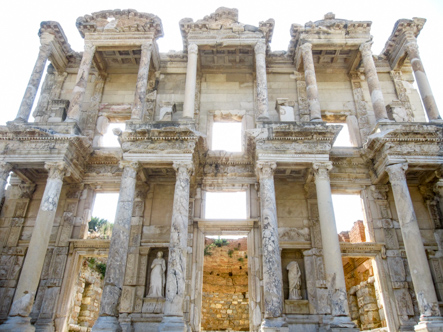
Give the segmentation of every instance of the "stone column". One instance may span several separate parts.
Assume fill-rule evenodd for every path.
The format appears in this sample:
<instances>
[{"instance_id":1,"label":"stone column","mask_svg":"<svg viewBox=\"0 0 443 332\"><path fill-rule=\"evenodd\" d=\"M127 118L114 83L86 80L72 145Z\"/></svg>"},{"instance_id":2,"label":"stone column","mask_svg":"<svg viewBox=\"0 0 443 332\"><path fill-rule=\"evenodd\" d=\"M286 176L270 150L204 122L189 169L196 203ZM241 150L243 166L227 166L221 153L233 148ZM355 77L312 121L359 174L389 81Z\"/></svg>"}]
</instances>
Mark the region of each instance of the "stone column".
<instances>
[{"instance_id":1,"label":"stone column","mask_svg":"<svg viewBox=\"0 0 443 332\"><path fill-rule=\"evenodd\" d=\"M54 221L64 177L65 175L69 175L64 162L49 162L44 165L49 172L45 189L35 223L31 238L23 265L11 308L8 319L4 324L0 326L0 331L34 331L34 327L30 323L31 317L29 317L32 308L39 283Z\"/></svg>"},{"instance_id":2,"label":"stone column","mask_svg":"<svg viewBox=\"0 0 443 332\"><path fill-rule=\"evenodd\" d=\"M406 51L408 54L414 73L420 93L429 121L442 120L430 86L424 67L419 54L418 45L416 40L414 36L414 38L409 39L405 46Z\"/></svg>"},{"instance_id":3,"label":"stone column","mask_svg":"<svg viewBox=\"0 0 443 332\"><path fill-rule=\"evenodd\" d=\"M267 77L266 72L266 44L262 39L254 47L255 54L256 68L257 94L257 105L258 115L257 119L261 121L269 120L268 105Z\"/></svg>"},{"instance_id":4,"label":"stone column","mask_svg":"<svg viewBox=\"0 0 443 332\"><path fill-rule=\"evenodd\" d=\"M186 78L185 89L185 95L183 109L183 118L188 119L193 119L194 117L195 100L196 84L197 67L198 51L198 46L195 44L188 44L188 57Z\"/></svg>"},{"instance_id":5,"label":"stone column","mask_svg":"<svg viewBox=\"0 0 443 332\"><path fill-rule=\"evenodd\" d=\"M96 48L96 46L88 43L86 43L84 47L84 51L81 63L78 72L75 85L72 94L66 120L68 122L76 122L80 119L81 109L82 105L85 94L91 66Z\"/></svg>"},{"instance_id":6,"label":"stone column","mask_svg":"<svg viewBox=\"0 0 443 332\"><path fill-rule=\"evenodd\" d=\"M5 189L7 182L8 177L12 169L12 165L8 163L4 162L0 162L0 203L1 201L5 195Z\"/></svg>"},{"instance_id":7,"label":"stone column","mask_svg":"<svg viewBox=\"0 0 443 332\"><path fill-rule=\"evenodd\" d=\"M407 258L413 284L420 312L420 323L415 327L415 331L443 331L443 320L440 316L439 306L433 282L429 265L417 220L410 195L406 180L405 172L408 168L408 164L396 164L386 167L392 189ZM436 326L441 328L437 330Z\"/></svg>"},{"instance_id":8,"label":"stone column","mask_svg":"<svg viewBox=\"0 0 443 332\"><path fill-rule=\"evenodd\" d=\"M279 328L287 325L282 315L283 311L283 287L282 276L281 259L279 243L277 215L274 181L273 174L276 167L276 162L257 162L257 169L260 185L260 204L262 228L262 244L263 266L264 309L264 320L261 325L262 331L280 331Z\"/></svg>"},{"instance_id":9,"label":"stone column","mask_svg":"<svg viewBox=\"0 0 443 332\"><path fill-rule=\"evenodd\" d=\"M119 304L124 280L126 263L128 254L129 243L132 213L133 209L135 195L136 177L139 167L139 163L123 161L120 165L123 169L120 187L119 197L108 257L103 292L101 300L99 317L93 327L91 331L114 331L122 331L118 318L119 314Z\"/></svg>"},{"instance_id":10,"label":"stone column","mask_svg":"<svg viewBox=\"0 0 443 332\"><path fill-rule=\"evenodd\" d=\"M314 65L312 53L312 43L304 43L300 48L303 61L307 93L307 97L309 105L311 121L321 121L321 109L319 100L318 95L318 89L317 85Z\"/></svg>"},{"instance_id":11,"label":"stone column","mask_svg":"<svg viewBox=\"0 0 443 332\"><path fill-rule=\"evenodd\" d=\"M40 47L38 57L37 59L26 89L15 121L22 122L27 122L29 118L36 95L42 78L46 62L52 51L50 43L43 43Z\"/></svg>"},{"instance_id":12,"label":"stone column","mask_svg":"<svg viewBox=\"0 0 443 332\"><path fill-rule=\"evenodd\" d=\"M325 162L321 163L313 163L315 178L320 226L322 237L322 245L326 276L329 290L331 293L331 307L333 319L332 325L339 325L343 327L352 327L354 326L349 317L349 311L347 299L346 288L341 252L338 237L332 199L329 175L329 172L332 168L332 162Z\"/></svg>"},{"instance_id":13,"label":"stone column","mask_svg":"<svg viewBox=\"0 0 443 332\"><path fill-rule=\"evenodd\" d=\"M185 331L185 323L183 317L183 307L185 294L186 264L187 250L188 228L189 205L190 187L190 179L193 169L193 165L191 161L188 162L174 162L173 167L176 172L176 180L174 196L170 238L168 263L166 285L166 299L164 309L164 316L162 322L159 327L159 331Z\"/></svg>"},{"instance_id":14,"label":"stone column","mask_svg":"<svg viewBox=\"0 0 443 332\"><path fill-rule=\"evenodd\" d=\"M383 96L381 88L373 58L371 50L372 42L367 42L360 45L360 50L365 71L366 78L368 85L371 97L374 113L377 121L387 121L388 119L387 113Z\"/></svg>"},{"instance_id":15,"label":"stone column","mask_svg":"<svg viewBox=\"0 0 443 332\"><path fill-rule=\"evenodd\" d=\"M131 120L143 120L146 104L146 96L150 63L151 56L152 50L152 43L145 43L141 45L141 56L137 80L135 93L133 105L132 109Z\"/></svg>"}]
</instances>

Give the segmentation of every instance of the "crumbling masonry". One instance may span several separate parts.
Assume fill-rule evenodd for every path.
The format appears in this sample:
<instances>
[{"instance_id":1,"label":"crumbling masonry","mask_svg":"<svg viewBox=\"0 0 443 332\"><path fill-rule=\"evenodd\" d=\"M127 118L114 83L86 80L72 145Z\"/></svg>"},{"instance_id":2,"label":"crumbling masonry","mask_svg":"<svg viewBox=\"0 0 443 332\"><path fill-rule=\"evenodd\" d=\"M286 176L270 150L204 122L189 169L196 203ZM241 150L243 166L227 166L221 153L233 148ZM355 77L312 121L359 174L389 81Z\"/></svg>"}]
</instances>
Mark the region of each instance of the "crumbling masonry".
<instances>
[{"instance_id":1,"label":"crumbling masonry","mask_svg":"<svg viewBox=\"0 0 443 332\"><path fill-rule=\"evenodd\" d=\"M419 54L417 38L426 21L420 18L398 20L381 54L375 57L371 50L371 22L337 19L331 12L320 21L291 25L288 51L270 51L274 19L265 20L256 26L240 23L236 9L220 8L197 22L187 18L180 21L184 50L160 54L156 40L163 36L161 19L155 15L129 10L108 10L81 17L75 22L85 43L83 53L72 50L60 25L52 21L42 22L39 32L41 47L16 119L0 127L0 197L5 197L0 218L0 331L68 331L73 319L78 279L85 257L108 257L99 315L91 331L201 331L204 248L206 235L240 234L247 236L248 323L249 331L352 331L377 328L381 331L443 331L443 320L439 307L443 298L443 125ZM366 242L339 242L330 193L360 194L365 212L363 223ZM95 195L104 192L120 192L112 240L87 239L87 228ZM243 220L208 220L205 216L205 197L208 192L246 191L247 218ZM212 151L212 124L219 122L236 122L242 125L242 152ZM166 262L164 297L147 297L152 263L160 250ZM288 300L287 264L295 260L301 270L301 300ZM121 147L103 147L103 135L110 123L125 123L125 130L115 130ZM332 147L342 125L347 123L353 147ZM36 96L48 59L50 63L37 101ZM33 123L29 118L34 103ZM10 172L10 186L5 189ZM412 86L415 79L419 92Z\"/></svg>"}]
</instances>

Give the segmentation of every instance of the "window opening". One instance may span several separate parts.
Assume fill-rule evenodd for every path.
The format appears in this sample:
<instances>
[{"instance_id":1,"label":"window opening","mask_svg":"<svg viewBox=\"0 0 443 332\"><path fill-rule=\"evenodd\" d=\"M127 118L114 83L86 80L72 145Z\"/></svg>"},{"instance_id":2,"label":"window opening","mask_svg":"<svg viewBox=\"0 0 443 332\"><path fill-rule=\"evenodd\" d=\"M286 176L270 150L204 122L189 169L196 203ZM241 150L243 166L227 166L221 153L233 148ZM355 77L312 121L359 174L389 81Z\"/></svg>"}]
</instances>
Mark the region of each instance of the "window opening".
<instances>
[{"instance_id":1,"label":"window opening","mask_svg":"<svg viewBox=\"0 0 443 332\"><path fill-rule=\"evenodd\" d=\"M113 133L113 129L118 128L122 130L122 132L125 128L125 123L110 123L108 126L106 133L103 136L103 147L120 147L120 145L118 141L118 137Z\"/></svg>"},{"instance_id":2,"label":"window opening","mask_svg":"<svg viewBox=\"0 0 443 332\"><path fill-rule=\"evenodd\" d=\"M363 209L361 199L359 195L343 195L333 194L332 198L337 229L341 241L346 242L366 242L365 235L365 229L363 221Z\"/></svg>"},{"instance_id":3,"label":"window opening","mask_svg":"<svg viewBox=\"0 0 443 332\"><path fill-rule=\"evenodd\" d=\"M205 215L205 219L247 219L246 202L246 192L206 192Z\"/></svg>"},{"instance_id":4,"label":"window opening","mask_svg":"<svg viewBox=\"0 0 443 332\"><path fill-rule=\"evenodd\" d=\"M89 223L88 228L89 238L95 238L110 239L112 234L113 225L114 223L117 206L119 195L118 193L97 193L95 197L94 205L92 211L92 217Z\"/></svg>"},{"instance_id":5,"label":"window opening","mask_svg":"<svg viewBox=\"0 0 443 332\"><path fill-rule=\"evenodd\" d=\"M235 239L226 239L224 235L222 238L213 239L206 237L205 240L204 259L201 316L201 324L202 330L209 331L249 331L249 305L248 282L248 270L247 237Z\"/></svg>"},{"instance_id":6,"label":"window opening","mask_svg":"<svg viewBox=\"0 0 443 332\"><path fill-rule=\"evenodd\" d=\"M212 139L212 150L222 150L232 152L242 152L241 136L242 138L242 123L240 122L230 123L232 122L213 122Z\"/></svg>"},{"instance_id":7,"label":"window opening","mask_svg":"<svg viewBox=\"0 0 443 332\"><path fill-rule=\"evenodd\" d=\"M348 125L345 123L328 123L328 125L339 125L343 126L343 127L339 133L333 145L335 147L353 147L353 145L351 142Z\"/></svg>"}]
</instances>

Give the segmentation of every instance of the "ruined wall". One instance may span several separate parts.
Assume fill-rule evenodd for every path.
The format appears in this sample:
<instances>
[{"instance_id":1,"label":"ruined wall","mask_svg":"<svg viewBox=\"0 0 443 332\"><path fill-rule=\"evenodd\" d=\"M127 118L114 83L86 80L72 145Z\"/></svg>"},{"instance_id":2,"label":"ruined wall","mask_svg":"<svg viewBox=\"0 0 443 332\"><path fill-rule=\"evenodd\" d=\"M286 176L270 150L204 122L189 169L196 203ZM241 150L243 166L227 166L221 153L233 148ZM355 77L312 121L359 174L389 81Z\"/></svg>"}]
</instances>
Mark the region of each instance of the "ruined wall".
<instances>
[{"instance_id":1,"label":"ruined wall","mask_svg":"<svg viewBox=\"0 0 443 332\"><path fill-rule=\"evenodd\" d=\"M228 245L219 247L208 247L215 240L206 238L205 243L206 252L210 252L204 258L203 283L202 316L202 330L212 331L230 328L236 331L249 331L249 306L248 283L248 267L247 246L247 238L243 238L232 240L228 240Z\"/></svg>"}]
</instances>

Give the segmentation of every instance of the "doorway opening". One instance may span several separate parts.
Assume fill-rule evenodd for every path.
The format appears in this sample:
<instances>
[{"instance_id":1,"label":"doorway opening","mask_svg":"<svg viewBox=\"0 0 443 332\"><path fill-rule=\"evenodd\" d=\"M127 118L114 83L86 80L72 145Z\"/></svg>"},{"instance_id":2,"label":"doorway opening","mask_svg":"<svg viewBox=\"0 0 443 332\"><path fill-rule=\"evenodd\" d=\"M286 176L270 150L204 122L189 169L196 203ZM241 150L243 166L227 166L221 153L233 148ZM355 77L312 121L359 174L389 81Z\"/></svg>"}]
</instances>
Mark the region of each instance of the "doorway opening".
<instances>
[{"instance_id":1,"label":"doorway opening","mask_svg":"<svg viewBox=\"0 0 443 332\"><path fill-rule=\"evenodd\" d=\"M247 237L230 238L230 239L218 237L216 239L205 236L203 277L201 326L203 331L249 331L249 305L248 282L248 270Z\"/></svg>"},{"instance_id":2,"label":"doorway opening","mask_svg":"<svg viewBox=\"0 0 443 332\"><path fill-rule=\"evenodd\" d=\"M350 313L352 321L363 331L372 330L382 328L387 326L384 311L382 299L381 299L379 286L374 275L374 271L373 264L376 264L372 258L364 257L342 257Z\"/></svg>"}]
</instances>

